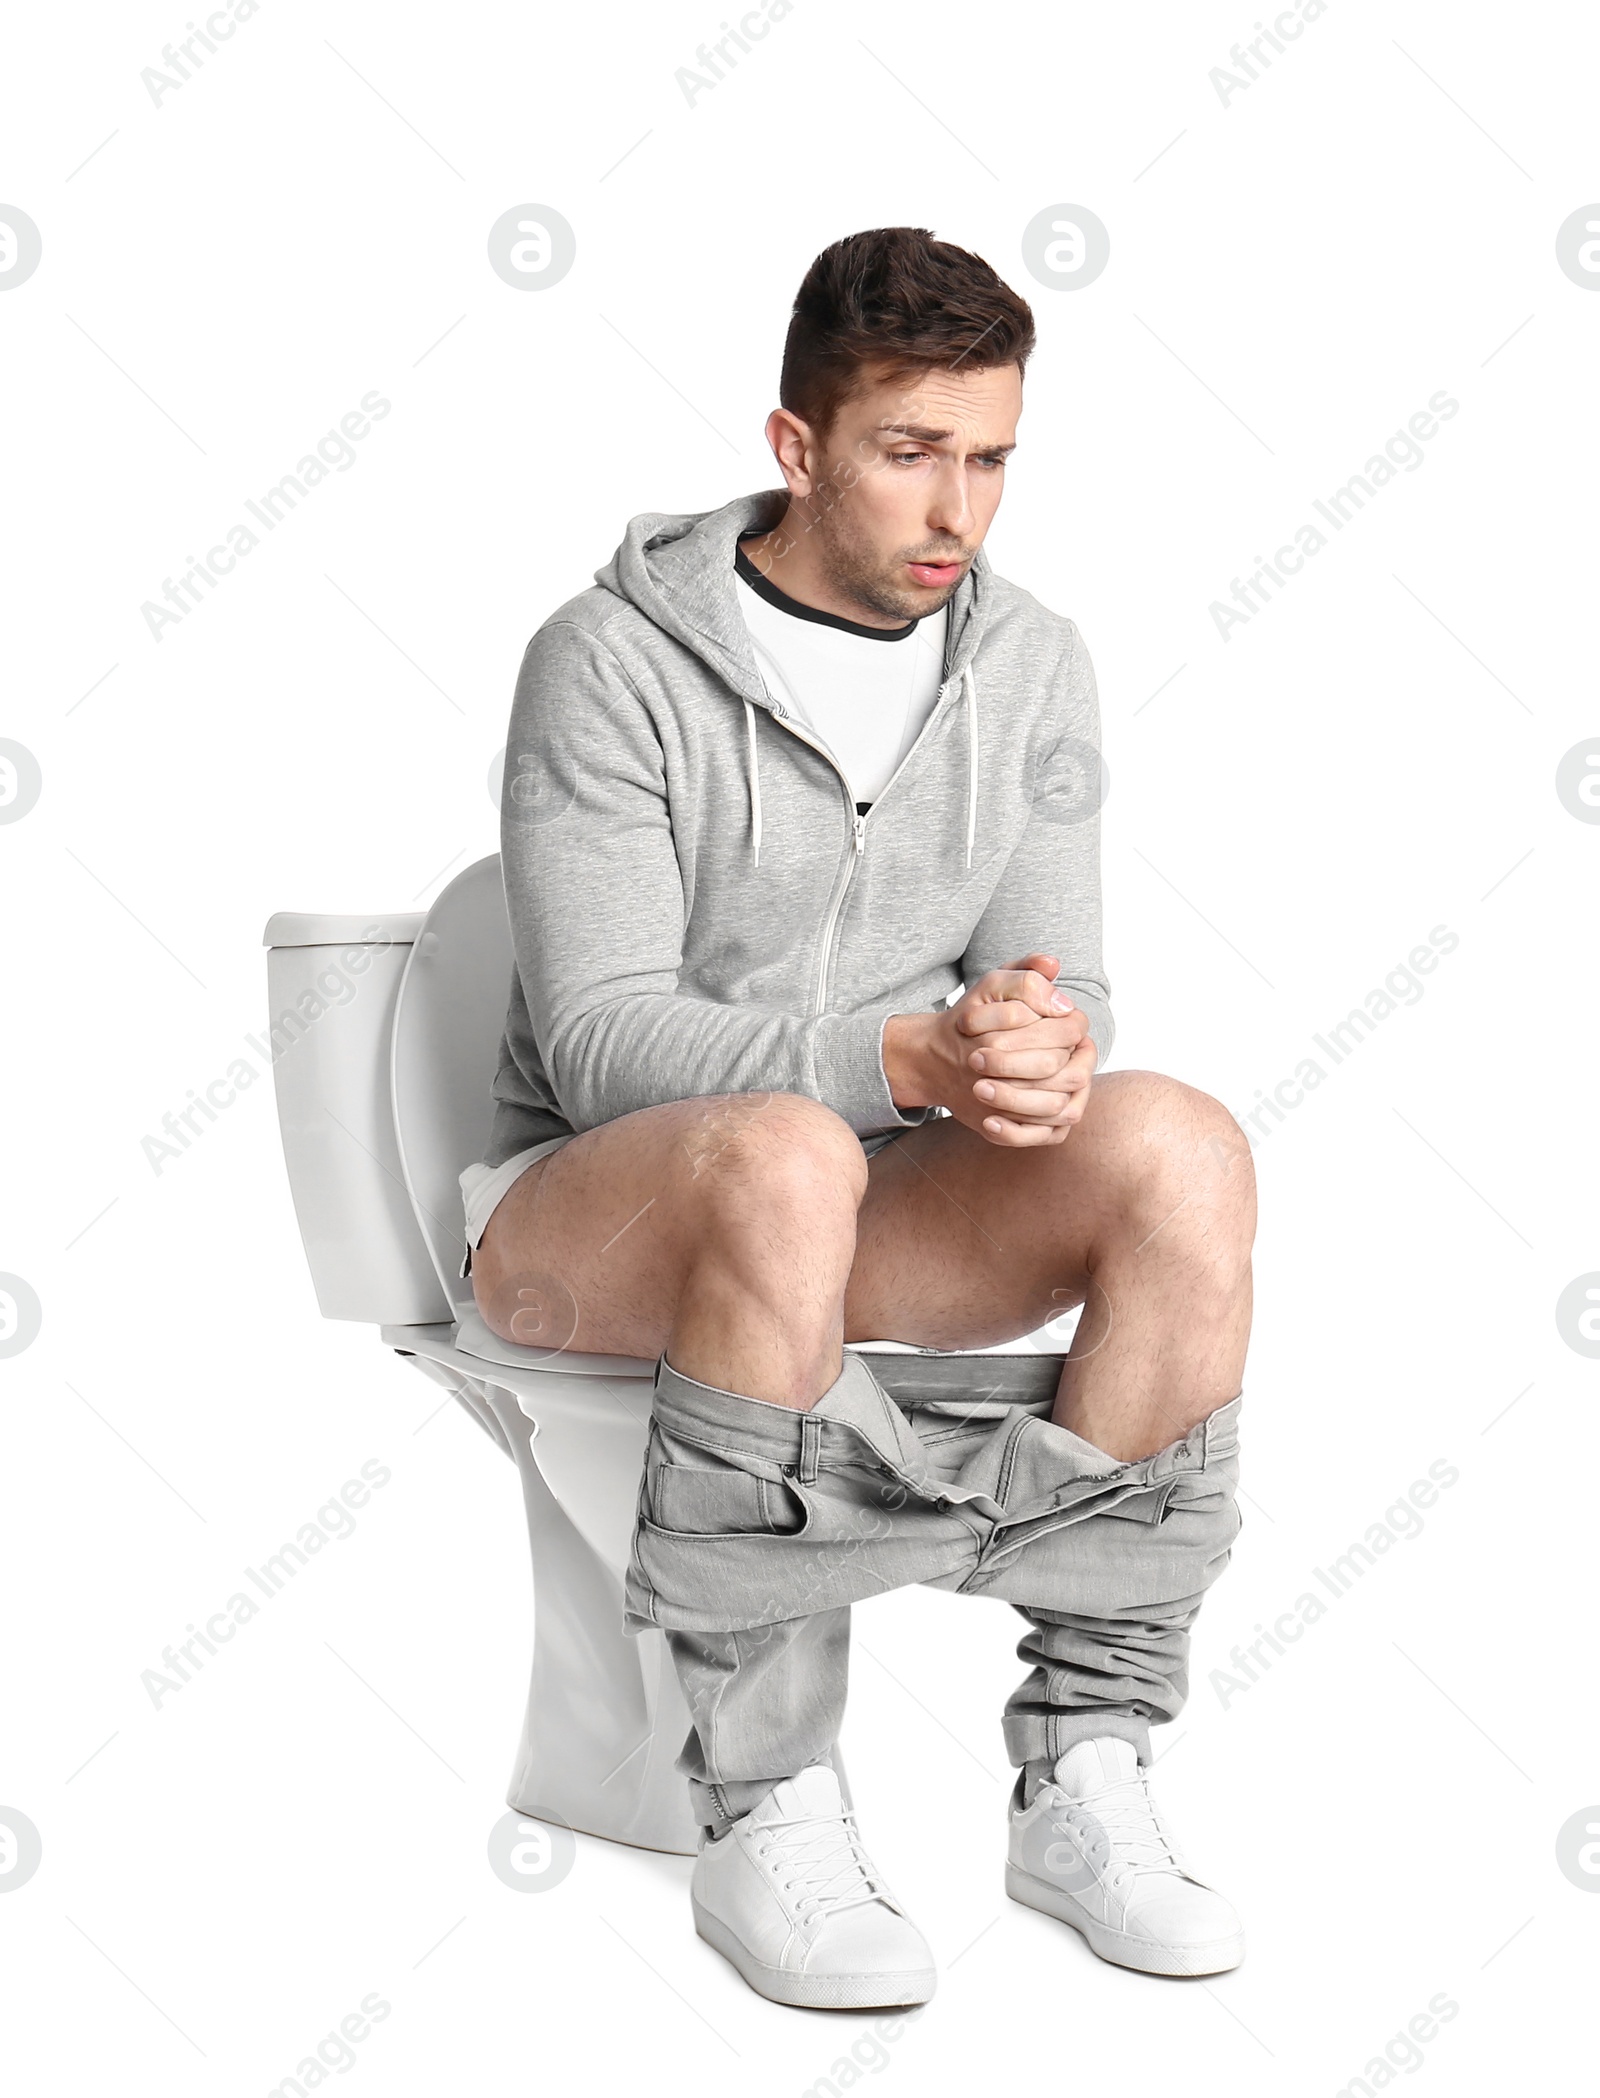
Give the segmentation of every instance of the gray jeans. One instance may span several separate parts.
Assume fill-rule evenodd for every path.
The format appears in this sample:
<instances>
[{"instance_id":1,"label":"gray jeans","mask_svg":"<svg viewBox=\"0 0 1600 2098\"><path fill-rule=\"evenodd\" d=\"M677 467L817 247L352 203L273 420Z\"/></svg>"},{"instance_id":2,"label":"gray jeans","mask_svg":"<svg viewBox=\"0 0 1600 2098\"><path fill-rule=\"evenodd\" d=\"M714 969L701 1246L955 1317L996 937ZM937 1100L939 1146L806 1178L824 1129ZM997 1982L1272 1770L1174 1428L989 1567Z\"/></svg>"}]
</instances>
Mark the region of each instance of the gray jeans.
<instances>
[{"instance_id":1,"label":"gray jeans","mask_svg":"<svg viewBox=\"0 0 1600 2098\"><path fill-rule=\"evenodd\" d=\"M831 1757L845 1707L850 1603L912 1582L1011 1603L1031 1626L1017 1649L1030 1671L1004 1708L1004 1740L1027 1793L1064 1749L1087 1737L1120 1735L1149 1760L1149 1724L1174 1719L1187 1697L1188 1634L1206 1590L1226 1565L1237 1531L1238 1396L1153 1456L1124 1464L1027 1406L992 1407L971 1418L934 1406L898 1407L882 1390L864 1358L846 1352L841 1376L808 1413L697 1383L660 1358L625 1599L625 1630L664 1629L694 1723L679 1760L699 1820L719 1828L757 1803L779 1779Z\"/></svg>"}]
</instances>

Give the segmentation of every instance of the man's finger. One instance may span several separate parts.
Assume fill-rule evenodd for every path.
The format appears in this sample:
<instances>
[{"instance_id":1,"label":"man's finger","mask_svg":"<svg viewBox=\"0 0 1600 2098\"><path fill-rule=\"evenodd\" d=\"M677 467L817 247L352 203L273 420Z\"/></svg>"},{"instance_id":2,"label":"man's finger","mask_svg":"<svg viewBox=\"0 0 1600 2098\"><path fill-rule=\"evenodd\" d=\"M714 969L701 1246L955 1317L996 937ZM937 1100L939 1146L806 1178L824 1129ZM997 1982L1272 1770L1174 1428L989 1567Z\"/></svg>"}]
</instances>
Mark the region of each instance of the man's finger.
<instances>
[{"instance_id":1,"label":"man's finger","mask_svg":"<svg viewBox=\"0 0 1600 2098\"><path fill-rule=\"evenodd\" d=\"M963 1032L978 1032L995 1023L989 1016L997 1006L1011 1001L1025 1005L1038 1017L1058 1017L1076 1009L1068 992L1058 990L1046 976L1032 969L990 971L955 1007L956 1026Z\"/></svg>"},{"instance_id":2,"label":"man's finger","mask_svg":"<svg viewBox=\"0 0 1600 2098\"><path fill-rule=\"evenodd\" d=\"M1073 1094L1054 1087L1040 1088L1020 1084L983 1080L973 1087L974 1095L981 1108L1028 1120L1056 1121L1063 1118L1073 1099Z\"/></svg>"},{"instance_id":3,"label":"man's finger","mask_svg":"<svg viewBox=\"0 0 1600 2098\"><path fill-rule=\"evenodd\" d=\"M1044 979L1019 977L1013 980L1019 988L1016 996L979 1002L960 1001L953 1010L958 1032L969 1035L1028 1026L1047 1020L1076 1022L1082 1032L1087 1030L1087 1016L1068 999L1065 1007L1054 1004L1054 992L1048 998L1035 991L1025 997L1020 987L1028 983L1040 985Z\"/></svg>"},{"instance_id":4,"label":"man's finger","mask_svg":"<svg viewBox=\"0 0 1600 2098\"><path fill-rule=\"evenodd\" d=\"M1009 1121L999 1117L985 1119L982 1132L987 1140L1002 1148L1026 1148L1065 1142L1072 1132L1072 1125Z\"/></svg>"},{"instance_id":5,"label":"man's finger","mask_svg":"<svg viewBox=\"0 0 1600 2098\"><path fill-rule=\"evenodd\" d=\"M968 1061L974 1053L1010 1053L1038 1049L1074 1052L1088 1036L1089 1020L1081 1009L1041 1016L1017 1000L983 1006L984 1027L976 1032L963 1028L970 1047L963 1052Z\"/></svg>"},{"instance_id":6,"label":"man's finger","mask_svg":"<svg viewBox=\"0 0 1600 2098\"><path fill-rule=\"evenodd\" d=\"M977 1077L1028 1082L1048 1081L1076 1087L1086 1082L1088 1074L1073 1061L1077 1051L1069 1045L1014 1049L1006 1046L1006 1036L987 1040L967 1054L966 1061L969 1070Z\"/></svg>"}]
</instances>

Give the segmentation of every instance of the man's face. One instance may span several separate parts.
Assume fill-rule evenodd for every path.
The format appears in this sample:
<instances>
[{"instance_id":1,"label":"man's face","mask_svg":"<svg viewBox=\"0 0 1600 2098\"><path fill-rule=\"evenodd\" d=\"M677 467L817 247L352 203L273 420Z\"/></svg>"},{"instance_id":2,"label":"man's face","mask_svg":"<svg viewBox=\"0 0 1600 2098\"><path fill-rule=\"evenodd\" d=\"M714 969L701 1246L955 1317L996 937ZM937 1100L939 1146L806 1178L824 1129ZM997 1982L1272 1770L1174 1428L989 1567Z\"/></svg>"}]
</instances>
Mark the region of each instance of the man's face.
<instances>
[{"instance_id":1,"label":"man's face","mask_svg":"<svg viewBox=\"0 0 1600 2098\"><path fill-rule=\"evenodd\" d=\"M815 487L807 509L817 560L837 592L880 614L904 620L936 610L953 594L982 543L1002 497L1005 457L1013 447L1022 403L1021 375L1015 364L967 373L928 369L908 379L879 382L844 404L821 446L805 447Z\"/></svg>"}]
</instances>

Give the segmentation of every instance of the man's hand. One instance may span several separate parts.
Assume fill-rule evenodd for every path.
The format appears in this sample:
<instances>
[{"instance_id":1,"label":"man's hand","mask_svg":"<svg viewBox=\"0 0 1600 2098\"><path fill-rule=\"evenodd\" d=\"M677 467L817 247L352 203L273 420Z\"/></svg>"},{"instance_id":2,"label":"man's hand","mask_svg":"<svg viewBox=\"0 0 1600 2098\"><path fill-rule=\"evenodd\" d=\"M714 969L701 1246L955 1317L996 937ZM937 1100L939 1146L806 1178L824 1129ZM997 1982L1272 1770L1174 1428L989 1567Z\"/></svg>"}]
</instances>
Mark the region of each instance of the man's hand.
<instances>
[{"instance_id":1,"label":"man's hand","mask_svg":"<svg viewBox=\"0 0 1600 2098\"><path fill-rule=\"evenodd\" d=\"M1022 1148L1064 1142L1083 1113L1097 1058L1085 1014L1053 986L1061 964L1057 957L1033 953L1010 969L991 971L945 1012L891 1016L882 1034L884 1067L895 1103L903 1108L929 1104L945 1106L957 1120L1002 1147Z\"/></svg>"}]
</instances>

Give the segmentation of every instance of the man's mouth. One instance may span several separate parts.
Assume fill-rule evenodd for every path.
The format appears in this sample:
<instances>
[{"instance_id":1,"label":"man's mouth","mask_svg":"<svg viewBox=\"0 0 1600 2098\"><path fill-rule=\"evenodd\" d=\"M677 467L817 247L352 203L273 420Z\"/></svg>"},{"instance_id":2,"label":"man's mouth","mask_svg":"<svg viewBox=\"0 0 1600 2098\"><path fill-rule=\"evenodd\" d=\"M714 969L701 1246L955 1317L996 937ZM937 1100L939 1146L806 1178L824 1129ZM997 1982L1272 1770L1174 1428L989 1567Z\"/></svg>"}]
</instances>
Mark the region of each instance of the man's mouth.
<instances>
[{"instance_id":1,"label":"man's mouth","mask_svg":"<svg viewBox=\"0 0 1600 2098\"><path fill-rule=\"evenodd\" d=\"M962 563L958 560L943 563L911 562L907 564L912 577L925 587L938 588L946 587L957 580L962 570Z\"/></svg>"}]
</instances>

